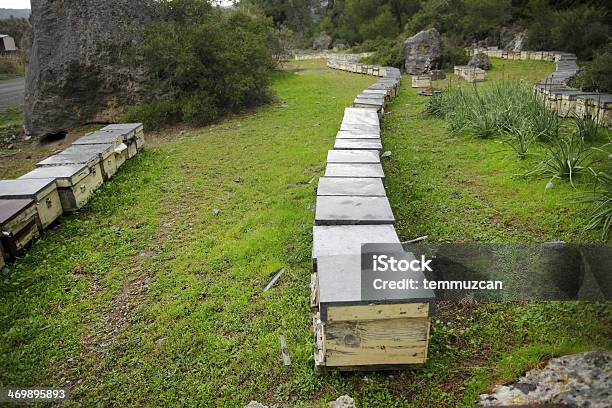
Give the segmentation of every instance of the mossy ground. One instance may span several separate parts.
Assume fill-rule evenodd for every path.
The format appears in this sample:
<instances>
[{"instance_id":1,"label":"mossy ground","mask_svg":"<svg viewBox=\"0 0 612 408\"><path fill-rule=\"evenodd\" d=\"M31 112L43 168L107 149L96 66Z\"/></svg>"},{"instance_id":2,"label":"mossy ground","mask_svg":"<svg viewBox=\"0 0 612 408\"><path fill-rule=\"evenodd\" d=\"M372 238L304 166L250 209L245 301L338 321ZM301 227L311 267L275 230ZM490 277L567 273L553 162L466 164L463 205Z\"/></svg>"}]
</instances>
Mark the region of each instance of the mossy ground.
<instances>
[{"instance_id":1,"label":"mossy ground","mask_svg":"<svg viewBox=\"0 0 612 408\"><path fill-rule=\"evenodd\" d=\"M574 351L610 347L610 305L570 303L441 305L433 326L428 364L420 370L388 373L320 374L314 373L308 304L314 197L312 178L323 175L326 152L331 148L344 111L356 94L376 79L326 69L320 61L291 64L275 77L273 86L280 102L205 128L149 136L152 145L128 163L98 191L85 209L64 219L0 275L0 384L18 386L62 386L72 389L68 406L188 406L241 407L253 399L267 404L284 402L292 406L322 407L344 393L355 397L360 407L441 406L471 405L474 397L495 383L508 381L551 356ZM582 218L567 200L574 191L562 185L545 195L542 180L512 180L514 159L486 158L498 147L459 137L454 143L441 121L420 118L420 101L408 87L406 77L401 94L392 104L383 129L384 148L394 153L386 165L388 191L403 239L429 233L433 240L523 241L534 242L549 239L590 239L581 232ZM550 66L534 64L527 70L518 62L506 65L506 71L539 79ZM278 334L286 335L292 366L282 364ZM261 292L269 277L281 266L286 271L270 292ZM32 159L24 158L24 168L32 165Z\"/></svg>"}]
</instances>

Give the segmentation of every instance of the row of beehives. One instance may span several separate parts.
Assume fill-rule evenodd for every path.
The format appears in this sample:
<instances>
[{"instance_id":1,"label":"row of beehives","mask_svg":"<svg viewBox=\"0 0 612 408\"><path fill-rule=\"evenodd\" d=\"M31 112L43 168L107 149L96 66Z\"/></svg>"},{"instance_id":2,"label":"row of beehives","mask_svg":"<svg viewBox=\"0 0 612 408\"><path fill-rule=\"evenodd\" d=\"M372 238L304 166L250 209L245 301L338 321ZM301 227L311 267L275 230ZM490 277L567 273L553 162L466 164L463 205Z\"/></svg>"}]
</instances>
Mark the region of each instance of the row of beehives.
<instances>
[{"instance_id":1,"label":"row of beehives","mask_svg":"<svg viewBox=\"0 0 612 408\"><path fill-rule=\"evenodd\" d=\"M397 68L389 67L384 67L379 65L365 64L353 60L331 59L327 59L327 66L333 69L337 69L354 73L385 77L397 74L399 76L399 71Z\"/></svg>"},{"instance_id":2,"label":"row of beehives","mask_svg":"<svg viewBox=\"0 0 612 408\"><path fill-rule=\"evenodd\" d=\"M7 259L12 259L64 213L76 211L85 205L95 190L112 177L123 163L137 154L144 146L143 125L139 124L114 124L81 137L65 150L38 163L36 169L14 180L0 180L0 270Z\"/></svg>"},{"instance_id":3,"label":"row of beehives","mask_svg":"<svg viewBox=\"0 0 612 408\"><path fill-rule=\"evenodd\" d=\"M468 55L473 55L479 53L483 53L491 57L515 60L532 60L553 61L557 61L564 56L574 56L574 60L576 55L558 51L515 51L501 50L496 47L489 47L487 48L467 48Z\"/></svg>"},{"instance_id":4,"label":"row of beehives","mask_svg":"<svg viewBox=\"0 0 612 408\"><path fill-rule=\"evenodd\" d=\"M384 186L384 173L380 159L382 150L380 120L388 101L398 93L401 75L399 69L329 60L328 66L337 69L382 76L382 78L359 94L351 107L345 109L344 116L335 140L334 149L328 152L325 176L318 181L312 258L313 265L311 303L315 336L315 366L319 369L359 370L364 369L391 369L421 364L426 360L430 319L430 303L416 302L408 297L401 299L364 299L361 292L361 245L371 243L400 244L394 225L395 221Z\"/></svg>"},{"instance_id":5,"label":"row of beehives","mask_svg":"<svg viewBox=\"0 0 612 408\"><path fill-rule=\"evenodd\" d=\"M358 53L337 53L326 51L328 52L318 52L314 53L310 52L296 52L293 54L295 60L307 60L318 59L352 61L357 61L362 58L366 58L372 55L372 52Z\"/></svg>"},{"instance_id":6,"label":"row of beehives","mask_svg":"<svg viewBox=\"0 0 612 408\"><path fill-rule=\"evenodd\" d=\"M480 68L472 66L454 66L454 74L464 79L468 82L472 83L477 82L481 82L485 80L485 75L486 71Z\"/></svg>"}]
</instances>

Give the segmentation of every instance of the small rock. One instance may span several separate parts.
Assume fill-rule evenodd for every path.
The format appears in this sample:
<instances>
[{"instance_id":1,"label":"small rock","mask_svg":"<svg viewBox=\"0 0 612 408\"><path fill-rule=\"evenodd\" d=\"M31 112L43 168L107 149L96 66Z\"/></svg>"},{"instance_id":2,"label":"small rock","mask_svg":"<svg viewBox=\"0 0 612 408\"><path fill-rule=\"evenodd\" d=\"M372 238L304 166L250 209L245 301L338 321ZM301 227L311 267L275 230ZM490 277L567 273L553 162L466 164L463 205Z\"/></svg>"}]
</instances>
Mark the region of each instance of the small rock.
<instances>
[{"instance_id":1,"label":"small rock","mask_svg":"<svg viewBox=\"0 0 612 408\"><path fill-rule=\"evenodd\" d=\"M268 406L262 404L256 401L252 401L243 408L268 408Z\"/></svg>"},{"instance_id":2,"label":"small rock","mask_svg":"<svg viewBox=\"0 0 612 408\"><path fill-rule=\"evenodd\" d=\"M12 150L10 149L14 149L14 144L9 144L7 147L7 149Z\"/></svg>"},{"instance_id":3,"label":"small rock","mask_svg":"<svg viewBox=\"0 0 612 408\"><path fill-rule=\"evenodd\" d=\"M153 342L157 345L162 345L166 340L166 338L165 337L162 337L158 338Z\"/></svg>"},{"instance_id":4,"label":"small rock","mask_svg":"<svg viewBox=\"0 0 612 408\"><path fill-rule=\"evenodd\" d=\"M221 210L219 209L213 209L212 214L216 216L220 214Z\"/></svg>"},{"instance_id":5,"label":"small rock","mask_svg":"<svg viewBox=\"0 0 612 408\"><path fill-rule=\"evenodd\" d=\"M356 405L354 399L347 395L343 395L334 401L329 403L329 408L356 408Z\"/></svg>"},{"instance_id":6,"label":"small rock","mask_svg":"<svg viewBox=\"0 0 612 408\"><path fill-rule=\"evenodd\" d=\"M554 185L553 185L552 181L550 181L546 184L545 189L546 190L552 189Z\"/></svg>"},{"instance_id":7,"label":"small rock","mask_svg":"<svg viewBox=\"0 0 612 408\"><path fill-rule=\"evenodd\" d=\"M33 138L30 136L25 136L24 139L24 141L29 141Z\"/></svg>"},{"instance_id":8,"label":"small rock","mask_svg":"<svg viewBox=\"0 0 612 408\"><path fill-rule=\"evenodd\" d=\"M381 157L386 158L391 156L392 154L392 152L390 151L385 151L381 156Z\"/></svg>"},{"instance_id":9,"label":"small rock","mask_svg":"<svg viewBox=\"0 0 612 408\"><path fill-rule=\"evenodd\" d=\"M237 177L233 180L237 183L240 183L242 181L241 178L242 177Z\"/></svg>"}]
</instances>

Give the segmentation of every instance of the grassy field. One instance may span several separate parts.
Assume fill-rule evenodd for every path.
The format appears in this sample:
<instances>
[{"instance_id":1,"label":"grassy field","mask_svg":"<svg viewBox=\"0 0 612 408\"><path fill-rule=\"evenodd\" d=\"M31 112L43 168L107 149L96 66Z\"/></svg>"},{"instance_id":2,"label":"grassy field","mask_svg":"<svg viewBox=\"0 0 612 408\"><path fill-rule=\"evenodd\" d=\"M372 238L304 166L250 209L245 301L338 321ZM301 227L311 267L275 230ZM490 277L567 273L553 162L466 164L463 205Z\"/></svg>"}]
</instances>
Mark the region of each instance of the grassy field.
<instances>
[{"instance_id":1,"label":"grassy field","mask_svg":"<svg viewBox=\"0 0 612 408\"><path fill-rule=\"evenodd\" d=\"M276 104L199 129L150 135L151 146L121 169L113 180L103 186L84 210L66 218L0 275L0 385L61 386L72 389L68 406L175 406L240 407L254 399L266 404L279 403L291 406L321 407L344 393L357 399L359 407L450 407L471 405L474 397L495 383L508 381L553 355L592 348L611 348L610 311L607 305L568 303L440 306L432 332L429 363L415 372L324 374L314 373L308 302L314 197L312 178L323 174L327 149L331 148L345 108L374 78L327 70L321 62L302 62L277 75L272 86L280 99ZM387 186L403 239L429 233L433 240L526 241L567 238L591 239L582 233L575 208L564 201L573 191L560 185L545 197L542 180L511 180L502 153L497 159L484 157L497 148L457 136L452 144L441 120L421 119L419 113L422 102L404 82L402 93L393 103L383 129L384 148L394 153L386 164ZM507 63L503 72L541 77L551 66L537 63L525 71L520 62ZM283 366L278 334L286 335L292 366ZM270 291L263 293L262 288L279 267L286 271ZM489 174L492 165L503 174Z\"/></svg>"}]
</instances>

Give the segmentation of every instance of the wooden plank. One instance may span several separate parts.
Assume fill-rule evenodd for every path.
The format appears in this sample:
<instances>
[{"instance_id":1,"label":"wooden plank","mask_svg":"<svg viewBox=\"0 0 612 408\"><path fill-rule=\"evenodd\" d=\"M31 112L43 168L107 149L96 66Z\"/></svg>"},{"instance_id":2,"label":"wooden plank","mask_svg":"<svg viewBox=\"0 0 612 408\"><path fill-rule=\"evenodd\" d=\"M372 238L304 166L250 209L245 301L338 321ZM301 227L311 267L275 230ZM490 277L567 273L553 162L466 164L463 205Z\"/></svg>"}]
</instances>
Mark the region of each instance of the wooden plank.
<instances>
[{"instance_id":1,"label":"wooden plank","mask_svg":"<svg viewBox=\"0 0 612 408\"><path fill-rule=\"evenodd\" d=\"M373 320L329 323L325 323L325 366L343 366L393 364L419 364L424 362L426 357L429 318L402 318L398 319Z\"/></svg>"},{"instance_id":2,"label":"wooden plank","mask_svg":"<svg viewBox=\"0 0 612 408\"><path fill-rule=\"evenodd\" d=\"M368 305L336 306L330 306L327 310L327 322L367 320L388 319L408 317L419 317L426 318L429 314L429 303L405 303L403 304L390 304Z\"/></svg>"}]
</instances>

